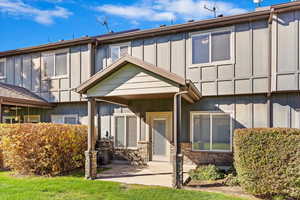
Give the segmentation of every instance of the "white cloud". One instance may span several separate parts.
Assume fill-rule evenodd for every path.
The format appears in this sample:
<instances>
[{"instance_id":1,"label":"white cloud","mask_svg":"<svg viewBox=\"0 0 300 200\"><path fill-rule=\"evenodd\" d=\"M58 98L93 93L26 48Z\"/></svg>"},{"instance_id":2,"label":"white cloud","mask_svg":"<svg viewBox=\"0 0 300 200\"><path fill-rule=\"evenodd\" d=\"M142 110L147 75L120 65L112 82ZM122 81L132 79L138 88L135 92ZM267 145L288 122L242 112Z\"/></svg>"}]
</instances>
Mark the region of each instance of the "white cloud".
<instances>
[{"instance_id":1,"label":"white cloud","mask_svg":"<svg viewBox=\"0 0 300 200\"><path fill-rule=\"evenodd\" d=\"M117 5L107 4L96 7L96 10L112 15L114 15L130 19L138 20L153 21L168 21L174 19L180 19L184 20L193 19L203 19L208 18L213 16L212 12L211 12L204 8L205 4L208 8L212 8L215 4L217 8L217 14L230 15L238 14L242 13L247 12L247 10L239 7L237 5L224 1L220 0L215 2L207 0L155 0L151 3L142 0L136 4L123 6L124 5Z\"/></svg>"},{"instance_id":2,"label":"white cloud","mask_svg":"<svg viewBox=\"0 0 300 200\"><path fill-rule=\"evenodd\" d=\"M158 12L150 7L146 7L134 6L135 5L129 6L125 6L107 5L102 5L104 6L99 6L95 9L101 12L105 12L109 14L116 15L127 18L132 19L141 19L152 21L158 21L169 20L175 17L172 12L167 12L161 11L163 12Z\"/></svg>"},{"instance_id":3,"label":"white cloud","mask_svg":"<svg viewBox=\"0 0 300 200\"><path fill-rule=\"evenodd\" d=\"M66 9L62 7L57 6L53 9L39 9L27 4L20 0L0 0L0 12L9 13L7 14L18 16L26 16L33 17L34 21L38 22L38 23L47 25L49 24L53 24L54 22L54 18L68 18L72 13Z\"/></svg>"}]
</instances>

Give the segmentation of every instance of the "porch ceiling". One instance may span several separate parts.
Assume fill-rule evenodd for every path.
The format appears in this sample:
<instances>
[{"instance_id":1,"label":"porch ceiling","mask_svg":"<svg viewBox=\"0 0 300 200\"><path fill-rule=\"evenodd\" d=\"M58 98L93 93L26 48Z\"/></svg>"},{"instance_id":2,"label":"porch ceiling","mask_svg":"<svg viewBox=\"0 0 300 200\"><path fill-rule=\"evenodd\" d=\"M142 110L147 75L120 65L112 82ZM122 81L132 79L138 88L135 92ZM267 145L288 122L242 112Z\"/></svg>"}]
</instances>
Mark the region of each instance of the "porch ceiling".
<instances>
[{"instance_id":1,"label":"porch ceiling","mask_svg":"<svg viewBox=\"0 0 300 200\"><path fill-rule=\"evenodd\" d=\"M172 98L175 93L183 91L188 91L183 96L188 102L193 103L201 98L200 93L191 81L185 79L175 74L131 56L126 56L121 58L114 63L112 65L97 73L88 80L76 88L76 92L86 95L87 97L91 97L106 101L115 102L128 105L128 100L147 99L151 99Z\"/></svg>"}]
</instances>

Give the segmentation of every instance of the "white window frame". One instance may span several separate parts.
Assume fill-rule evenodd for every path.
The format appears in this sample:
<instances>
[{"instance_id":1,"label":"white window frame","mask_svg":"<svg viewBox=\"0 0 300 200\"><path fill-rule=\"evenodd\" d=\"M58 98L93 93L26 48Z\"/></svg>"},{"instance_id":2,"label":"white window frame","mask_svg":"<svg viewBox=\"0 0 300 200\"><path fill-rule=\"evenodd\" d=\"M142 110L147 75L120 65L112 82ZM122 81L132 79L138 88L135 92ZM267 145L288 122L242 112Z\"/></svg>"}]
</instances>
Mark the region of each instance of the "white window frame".
<instances>
[{"instance_id":1,"label":"white window frame","mask_svg":"<svg viewBox=\"0 0 300 200\"><path fill-rule=\"evenodd\" d=\"M130 113L115 113L113 116L113 128L112 126L114 141L114 147L117 149L131 149L135 150L138 149L138 143L140 140L140 116L138 114ZM137 123L137 147L128 147L127 144L127 118L130 117L136 117ZM116 118L119 117L124 117L124 130L125 128L124 134L125 132L124 139L125 137L124 143L124 147L120 147L116 146Z\"/></svg>"},{"instance_id":2,"label":"white window frame","mask_svg":"<svg viewBox=\"0 0 300 200\"><path fill-rule=\"evenodd\" d=\"M0 62L4 62L4 76L0 76L0 79L5 79L6 77L6 60L7 59L3 58L1 60L0 58Z\"/></svg>"},{"instance_id":3,"label":"white window frame","mask_svg":"<svg viewBox=\"0 0 300 200\"><path fill-rule=\"evenodd\" d=\"M130 55L131 49L131 42L124 42L126 43L111 44L109 47L109 58L110 64L114 62L116 62L112 60L112 48L116 48L116 47L120 48L122 46L128 46L128 55ZM120 50L119 53L119 58L121 58L120 55Z\"/></svg>"},{"instance_id":4,"label":"white window frame","mask_svg":"<svg viewBox=\"0 0 300 200\"><path fill-rule=\"evenodd\" d=\"M295 120L294 118L295 121L294 125L295 127L293 128L300 128L300 108L296 108L298 109L295 109Z\"/></svg>"},{"instance_id":5,"label":"white window frame","mask_svg":"<svg viewBox=\"0 0 300 200\"><path fill-rule=\"evenodd\" d=\"M42 66L43 72L42 74L43 80L51 79L68 78L69 76L69 58L70 54L69 52L69 48L65 48L67 49L59 49L59 50L43 52L42 55ZM62 53L66 53L67 59L67 73L64 75L55 75L56 73L56 54L60 54ZM53 55L54 57L54 76L52 76L50 77L45 74L46 71L44 63L44 56L50 56L48 55Z\"/></svg>"},{"instance_id":6,"label":"white window frame","mask_svg":"<svg viewBox=\"0 0 300 200\"><path fill-rule=\"evenodd\" d=\"M76 114L56 114L52 115L51 116L51 123L53 123L53 118L54 116L57 117L62 117L63 119L63 124L67 124L65 122L65 118L68 117L72 117L76 118L76 124L78 124L79 120L78 119L78 115Z\"/></svg>"},{"instance_id":7,"label":"white window frame","mask_svg":"<svg viewBox=\"0 0 300 200\"><path fill-rule=\"evenodd\" d=\"M217 65L221 65L234 64L235 62L235 35L234 26L230 26L232 27L228 27L215 29L203 31L194 32L189 34L190 38L190 43L189 41L190 49L189 59L190 63L189 66L190 68L197 67L208 66ZM217 61L212 62L212 57L211 46L212 44L211 35L215 33L222 33L224 32L228 32L232 33L230 35L230 59L227 60ZM209 35L209 62L207 63L197 63L193 64L193 48L192 41L193 37L201 36L203 35Z\"/></svg>"},{"instance_id":8,"label":"white window frame","mask_svg":"<svg viewBox=\"0 0 300 200\"><path fill-rule=\"evenodd\" d=\"M202 111L191 111L190 114L190 141L192 145L192 151L205 152L232 152L233 148L233 113L231 112L222 112L214 111L210 112ZM230 117L230 150L213 150L212 147L212 116L215 115L229 115ZM197 115L210 115L210 150L204 150L194 149L193 146L194 140L193 142L194 135L194 131L193 133L194 127L194 116Z\"/></svg>"},{"instance_id":9,"label":"white window frame","mask_svg":"<svg viewBox=\"0 0 300 200\"><path fill-rule=\"evenodd\" d=\"M37 117L38 118L38 122L36 123L40 123L41 122L41 118L40 115L24 115L24 122L27 123L34 123L29 121L31 121L30 117L31 118L32 118L35 117L33 118Z\"/></svg>"}]
</instances>

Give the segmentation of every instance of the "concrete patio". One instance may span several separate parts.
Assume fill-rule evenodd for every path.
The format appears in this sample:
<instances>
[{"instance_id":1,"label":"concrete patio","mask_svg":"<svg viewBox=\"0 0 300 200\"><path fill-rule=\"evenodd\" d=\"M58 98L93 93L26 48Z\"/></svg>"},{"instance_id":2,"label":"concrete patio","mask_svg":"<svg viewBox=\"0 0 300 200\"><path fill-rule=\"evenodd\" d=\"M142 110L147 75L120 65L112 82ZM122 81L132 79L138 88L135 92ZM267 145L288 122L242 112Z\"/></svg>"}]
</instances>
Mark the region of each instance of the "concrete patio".
<instances>
[{"instance_id":1,"label":"concrete patio","mask_svg":"<svg viewBox=\"0 0 300 200\"><path fill-rule=\"evenodd\" d=\"M112 168L97 175L97 179L105 181L111 181L124 183L131 184L154 185L159 186L172 187L172 164L168 162L149 162L147 166L143 168L125 164L109 164L102 167L108 168ZM194 169L196 167L193 165L184 165L184 182L188 177L187 173L190 169Z\"/></svg>"}]
</instances>

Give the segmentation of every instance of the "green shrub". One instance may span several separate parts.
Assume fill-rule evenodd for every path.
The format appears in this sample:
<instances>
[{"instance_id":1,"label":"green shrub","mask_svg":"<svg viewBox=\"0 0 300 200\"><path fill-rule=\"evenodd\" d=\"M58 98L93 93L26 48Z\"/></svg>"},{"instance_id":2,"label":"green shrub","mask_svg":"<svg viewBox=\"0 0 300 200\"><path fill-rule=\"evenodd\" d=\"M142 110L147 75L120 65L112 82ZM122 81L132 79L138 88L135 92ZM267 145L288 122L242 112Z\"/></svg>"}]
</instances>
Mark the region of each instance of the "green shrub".
<instances>
[{"instance_id":1,"label":"green shrub","mask_svg":"<svg viewBox=\"0 0 300 200\"><path fill-rule=\"evenodd\" d=\"M1 145L4 157L4 163L11 169L21 174L49 175L50 176L57 175L71 170L83 166L84 162L84 152L86 148L87 127L80 125L73 125L53 124L42 123L38 124L24 124L2 125L0 127L0 135L2 135L2 140Z\"/></svg>"},{"instance_id":2,"label":"green shrub","mask_svg":"<svg viewBox=\"0 0 300 200\"><path fill-rule=\"evenodd\" d=\"M235 151L234 155L235 165L241 185L246 191L255 195L264 197L285 196L300 199L300 129L274 128L257 128L255 129L239 129L235 131L234 138L234 147Z\"/></svg>"},{"instance_id":3,"label":"green shrub","mask_svg":"<svg viewBox=\"0 0 300 200\"><path fill-rule=\"evenodd\" d=\"M203 165L196 168L197 169L191 170L189 172L189 176L190 176L192 180L197 180L204 181L211 180L215 180L224 178L224 173L223 173L214 165Z\"/></svg>"},{"instance_id":4,"label":"green shrub","mask_svg":"<svg viewBox=\"0 0 300 200\"><path fill-rule=\"evenodd\" d=\"M226 175L225 177L224 184L228 186L239 186L240 184L240 182L237 176L231 173L231 174Z\"/></svg>"}]
</instances>

